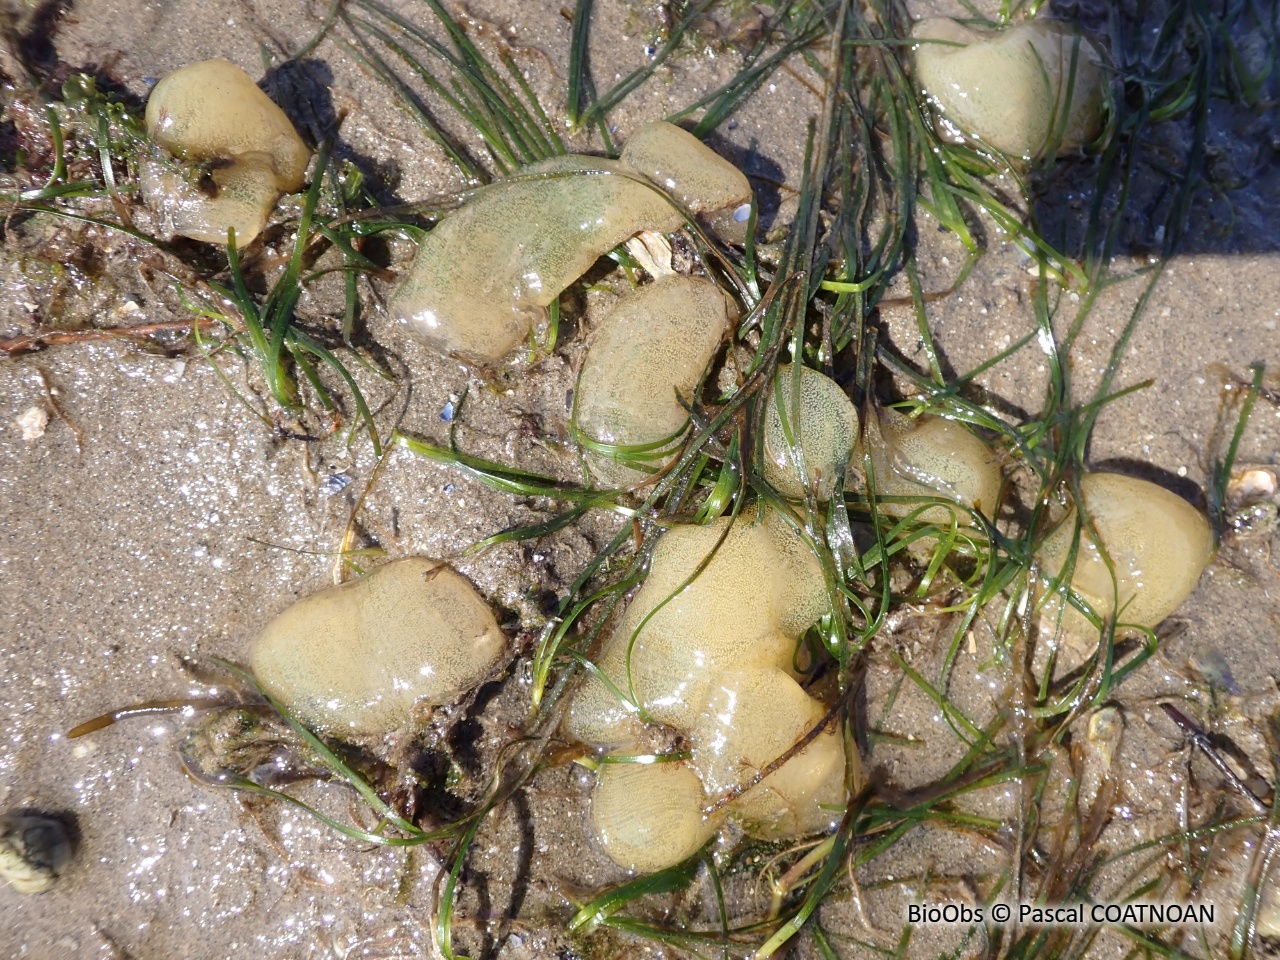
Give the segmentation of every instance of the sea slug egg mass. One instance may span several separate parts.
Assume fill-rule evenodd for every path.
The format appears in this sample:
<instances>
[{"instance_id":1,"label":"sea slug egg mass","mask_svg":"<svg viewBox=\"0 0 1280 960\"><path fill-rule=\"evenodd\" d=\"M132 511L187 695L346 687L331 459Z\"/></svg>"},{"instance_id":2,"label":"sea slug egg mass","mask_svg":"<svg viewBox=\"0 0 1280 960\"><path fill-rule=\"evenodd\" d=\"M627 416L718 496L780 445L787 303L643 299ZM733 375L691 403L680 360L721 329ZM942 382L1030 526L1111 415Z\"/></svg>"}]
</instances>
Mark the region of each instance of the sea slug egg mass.
<instances>
[{"instance_id":1,"label":"sea slug egg mass","mask_svg":"<svg viewBox=\"0 0 1280 960\"><path fill-rule=\"evenodd\" d=\"M745 239L752 189L745 175L692 135L669 123L658 121L644 125L629 138L620 156L621 161L670 193L685 211L698 215L716 235L729 242L740 243Z\"/></svg>"},{"instance_id":2,"label":"sea slug egg mass","mask_svg":"<svg viewBox=\"0 0 1280 960\"><path fill-rule=\"evenodd\" d=\"M176 158L198 164L211 163L212 195L172 164L153 157L142 165L141 182L144 198L172 233L201 241L226 244L228 228L235 228L237 245L246 246L261 232L278 197L302 187L310 152L283 111L264 94L244 71L226 60L214 59L189 65L164 77L153 89L144 112L147 131L154 142Z\"/></svg>"},{"instance_id":3,"label":"sea slug egg mass","mask_svg":"<svg viewBox=\"0 0 1280 960\"><path fill-rule=\"evenodd\" d=\"M830 607L824 577L811 549L783 518L771 512L758 517L753 509L732 523L727 517L708 525L675 525L658 540L647 580L633 598L597 660L602 679L590 676L570 704L564 728L574 739L634 754L659 723L687 737L693 746L690 760L648 764L603 763L593 799L593 821L603 849L615 861L636 870L654 870L680 861L708 839L725 815L738 819L751 835L764 838L790 837L826 829L837 816L845 795L844 747L834 723L778 769L709 817L702 811L784 754L822 721L827 709L797 682L798 638ZM654 795L642 802L632 797L650 789Z\"/></svg>"},{"instance_id":4,"label":"sea slug egg mass","mask_svg":"<svg viewBox=\"0 0 1280 960\"><path fill-rule=\"evenodd\" d=\"M594 331L580 371L574 397L574 431L583 445L589 471L599 483L617 485L637 482L654 471L672 455L690 419L680 399L691 403L700 379L729 330L736 308L717 286L706 280L675 275L660 278L625 297ZM615 455L599 448L603 445L620 448Z\"/></svg>"},{"instance_id":5,"label":"sea slug egg mass","mask_svg":"<svg viewBox=\"0 0 1280 960\"><path fill-rule=\"evenodd\" d=\"M955 501L994 520L1003 478L996 452L963 425L937 416L909 417L891 409L878 411L866 424L865 443L859 444L855 466L862 469L862 451L869 451L875 478L875 494L881 498L928 498ZM920 501L884 499L877 506L882 513L902 518L917 510L921 522L948 525L954 516L960 525L973 525L973 515L941 504L922 509Z\"/></svg>"},{"instance_id":6,"label":"sea slug egg mass","mask_svg":"<svg viewBox=\"0 0 1280 960\"><path fill-rule=\"evenodd\" d=\"M1113 473L1100 472L1087 475L1079 482L1085 510L1097 531L1097 540L1085 527L1080 530L1070 585L1103 619L1118 614L1118 623L1151 629L1178 609L1194 589L1214 553L1213 533L1205 516L1177 495L1149 481ZM1036 552L1043 578L1057 578L1067 565L1076 536L1076 510L1071 510ZM1072 640L1088 639L1096 647L1099 632L1072 606L1063 607L1054 598L1046 606L1041 620L1055 621L1061 610L1063 634ZM1101 546L1110 558L1115 577L1103 556Z\"/></svg>"},{"instance_id":7,"label":"sea slug egg mass","mask_svg":"<svg viewBox=\"0 0 1280 960\"><path fill-rule=\"evenodd\" d=\"M974 136L1010 156L1029 162L1054 144L1061 149L1079 148L1093 141L1101 133L1107 82L1098 51L1069 24L1048 19L1015 24L995 33L978 30L943 17L918 21L912 32L916 79L942 121L939 132L946 133L948 126L962 136Z\"/></svg>"},{"instance_id":8,"label":"sea slug egg mass","mask_svg":"<svg viewBox=\"0 0 1280 960\"><path fill-rule=\"evenodd\" d=\"M625 754L612 754L603 758L591 802L591 818L601 845L617 864L638 872L652 872L682 861L693 854L707 842L724 817L705 817L702 810L707 804L706 792L698 775L688 764L675 762L640 763Z\"/></svg>"},{"instance_id":9,"label":"sea slug egg mass","mask_svg":"<svg viewBox=\"0 0 1280 960\"><path fill-rule=\"evenodd\" d=\"M252 642L251 667L261 687L307 724L330 732L360 735L389 733L409 723L414 706L448 703L483 680L505 652L505 639L489 607L466 579L439 561L413 557L386 564L364 578L320 591L295 603L267 625Z\"/></svg>"},{"instance_id":10,"label":"sea slug egg mass","mask_svg":"<svg viewBox=\"0 0 1280 960\"><path fill-rule=\"evenodd\" d=\"M707 215L713 223L723 207L737 210L750 201L751 189L742 173L682 129L659 121L632 135L640 145L617 160L575 155L557 157L522 169L515 177L480 189L424 237L407 275L388 303L391 314L436 351L472 362L497 363L528 337L535 325L545 319L548 306L604 254L641 231L672 232L684 226L686 215ZM676 207L656 186L671 193L684 207Z\"/></svg>"},{"instance_id":11,"label":"sea slug egg mass","mask_svg":"<svg viewBox=\"0 0 1280 960\"><path fill-rule=\"evenodd\" d=\"M820 501L829 500L834 491L836 479L844 472L858 434L858 414L850 399L835 381L810 368L781 365L776 372L773 389L765 397L764 453L763 470L765 479L782 494L794 498L802 498L806 484Z\"/></svg>"}]
</instances>

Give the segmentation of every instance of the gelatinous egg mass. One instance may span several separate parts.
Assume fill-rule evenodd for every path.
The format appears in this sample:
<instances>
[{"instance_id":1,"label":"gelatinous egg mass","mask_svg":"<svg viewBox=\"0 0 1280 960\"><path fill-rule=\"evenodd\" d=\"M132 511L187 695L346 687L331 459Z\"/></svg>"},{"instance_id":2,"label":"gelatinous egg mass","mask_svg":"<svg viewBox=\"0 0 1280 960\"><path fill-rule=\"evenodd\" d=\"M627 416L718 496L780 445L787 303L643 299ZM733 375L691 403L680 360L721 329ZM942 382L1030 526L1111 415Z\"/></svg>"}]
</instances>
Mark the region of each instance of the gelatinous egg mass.
<instances>
[{"instance_id":1,"label":"gelatinous egg mass","mask_svg":"<svg viewBox=\"0 0 1280 960\"><path fill-rule=\"evenodd\" d=\"M819 564L803 540L774 514L761 521L752 514L731 524L727 517L707 525L677 524L661 536L655 549L648 578L633 598L597 662L602 672L624 694L630 693L652 719L677 729L690 729L705 706L716 671L745 666L762 666L790 669L796 639L829 608L827 594ZM598 679L592 678L580 689L570 708L566 726L576 739L602 745L621 745L639 739L634 710L625 705Z\"/></svg>"},{"instance_id":2,"label":"gelatinous egg mass","mask_svg":"<svg viewBox=\"0 0 1280 960\"><path fill-rule=\"evenodd\" d=\"M154 157L142 165L141 180L144 197L171 233L202 241L226 244L228 228L235 228L237 245L246 246L261 232L280 194L298 190L303 185L310 152L283 111L240 68L222 58L191 64L160 79L149 97L145 115L147 131L153 141L174 157L194 165L190 170ZM207 176L202 184L201 165L208 165Z\"/></svg>"},{"instance_id":3,"label":"gelatinous egg mass","mask_svg":"<svg viewBox=\"0 0 1280 960\"><path fill-rule=\"evenodd\" d=\"M711 818L702 815L708 800L698 774L683 762L607 762L618 758L614 754L601 763L597 783L592 796L591 817L602 845L616 863L639 872L651 872L681 861L695 853L711 837L723 817Z\"/></svg>"},{"instance_id":4,"label":"gelatinous egg mass","mask_svg":"<svg viewBox=\"0 0 1280 960\"><path fill-rule=\"evenodd\" d=\"M1212 532L1206 517L1180 497L1149 481L1118 474L1098 472L1085 476L1080 484L1085 510L1097 531L1096 540L1086 527L1080 529L1070 586L1104 619L1119 610L1117 623L1152 628L1174 612L1188 597L1215 553ZM1043 577L1058 577L1068 562L1078 526L1074 508L1036 551ZM1098 633L1073 606L1063 613L1063 631ZM1102 552L1103 547L1112 562L1114 579ZM1057 610L1053 603L1045 611Z\"/></svg>"},{"instance_id":5,"label":"gelatinous egg mass","mask_svg":"<svg viewBox=\"0 0 1280 960\"><path fill-rule=\"evenodd\" d=\"M1095 140L1102 130L1107 81L1098 51L1069 24L1048 19L1019 23L994 33L973 28L945 18L919 20L912 32L916 80L940 117L940 132L946 135L948 127L962 136L974 136L1010 156L1029 161L1053 146L1060 150L1077 148Z\"/></svg>"},{"instance_id":6,"label":"gelatinous egg mass","mask_svg":"<svg viewBox=\"0 0 1280 960\"><path fill-rule=\"evenodd\" d=\"M751 667L719 673L710 685L710 697L690 736L694 746L692 764L712 796L724 793L781 757L821 722L828 708L807 693L785 669ZM801 836L829 828L841 810L845 797L845 753L834 723L797 754L729 805L730 810L756 838L773 839Z\"/></svg>"},{"instance_id":7,"label":"gelatinous egg mass","mask_svg":"<svg viewBox=\"0 0 1280 960\"><path fill-rule=\"evenodd\" d=\"M765 410L763 474L766 480L781 493L792 498L802 498L806 484L820 501L829 499L834 490L836 480L844 471L858 433L858 414L842 387L812 368L781 365L776 372L773 389L765 398Z\"/></svg>"},{"instance_id":8,"label":"gelatinous egg mass","mask_svg":"<svg viewBox=\"0 0 1280 960\"><path fill-rule=\"evenodd\" d=\"M716 235L729 242L741 243L745 239L752 189L745 175L692 135L672 124L659 121L643 125L628 140L620 156L621 161L667 191L686 211L698 215Z\"/></svg>"},{"instance_id":9,"label":"gelatinous egg mass","mask_svg":"<svg viewBox=\"0 0 1280 960\"><path fill-rule=\"evenodd\" d=\"M702 794L708 806L754 777L801 741L825 716L825 707L797 683L798 639L830 606L818 560L804 541L778 514L751 512L731 523L728 517L707 525L675 525L662 536L654 551L650 574L627 608L597 661L602 678L591 676L577 692L565 721L566 732L577 740L627 750L644 741L650 724L662 724L686 736L693 747L691 760L663 764L662 796L625 798L622 779L634 787L647 775L602 765L592 816L603 849L616 863L647 871L676 863L697 848L718 825L691 804ZM726 803L723 809L754 836L778 839L828 828L843 802L845 762L842 742L834 724L760 781Z\"/></svg>"},{"instance_id":10,"label":"gelatinous egg mass","mask_svg":"<svg viewBox=\"0 0 1280 960\"><path fill-rule=\"evenodd\" d=\"M634 134L640 145L617 161L577 155L559 157L526 167L513 178L481 189L425 236L405 279L389 301L390 312L436 351L470 361L493 364L527 339L552 302L604 254L641 231L670 232L684 226L686 214L715 216L721 203L737 208L750 200L751 190L742 173L677 126L658 122ZM665 195L670 192L684 208L674 205Z\"/></svg>"},{"instance_id":11,"label":"gelatinous egg mass","mask_svg":"<svg viewBox=\"0 0 1280 960\"><path fill-rule=\"evenodd\" d=\"M414 706L448 703L483 680L503 654L506 642L491 610L469 582L442 562L414 557L386 564L362 579L320 591L297 602L269 623L252 642L251 663L254 675L265 690L307 724L339 734L383 734L405 726Z\"/></svg>"},{"instance_id":12,"label":"gelatinous egg mass","mask_svg":"<svg viewBox=\"0 0 1280 960\"><path fill-rule=\"evenodd\" d=\"M627 296L597 327L588 346L579 375L574 401L574 425L594 479L609 486L638 482L668 460L688 427L689 413L681 401L692 403L699 381L730 328L737 309L713 282L674 275L660 278Z\"/></svg>"},{"instance_id":13,"label":"gelatinous egg mass","mask_svg":"<svg viewBox=\"0 0 1280 960\"><path fill-rule=\"evenodd\" d=\"M865 449L870 451L877 497L883 498L877 506L882 513L903 517L917 510L921 522L950 525L953 513L959 525L972 525L973 517L966 511L958 511L942 504L922 509L922 501L895 500L891 498L924 498L950 500L978 511L993 520L1001 488L1002 474L996 453L963 425L940 417L926 416L911 418L892 410L883 410L867 424Z\"/></svg>"}]
</instances>

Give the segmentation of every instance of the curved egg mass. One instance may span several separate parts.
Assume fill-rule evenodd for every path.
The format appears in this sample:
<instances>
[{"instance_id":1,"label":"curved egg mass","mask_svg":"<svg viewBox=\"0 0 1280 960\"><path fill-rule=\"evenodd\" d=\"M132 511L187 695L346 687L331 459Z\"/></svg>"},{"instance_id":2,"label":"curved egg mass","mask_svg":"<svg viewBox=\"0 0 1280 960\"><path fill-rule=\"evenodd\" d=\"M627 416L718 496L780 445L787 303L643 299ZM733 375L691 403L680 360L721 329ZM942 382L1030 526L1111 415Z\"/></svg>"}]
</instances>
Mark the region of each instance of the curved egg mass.
<instances>
[{"instance_id":1,"label":"curved egg mass","mask_svg":"<svg viewBox=\"0 0 1280 960\"><path fill-rule=\"evenodd\" d=\"M753 511L731 523L728 517L704 526L676 525L662 535L654 552L650 575L632 600L596 663L606 681L592 675L575 695L563 726L577 740L618 748L646 741L646 721L665 725L687 736L693 747L690 761L661 764L690 787L695 782L710 802L725 797L783 756L823 718L826 709L797 683L795 671L798 639L830 606L819 563L801 537L775 513L757 517ZM755 836L773 838L799 835L826 828L844 800L844 746L832 727L753 786L728 801L723 809ZM606 852L617 862L637 870L641 857L619 855L600 828L596 826ZM643 869L657 869L675 862L674 849L645 856ZM631 836L658 836L656 815L633 825ZM606 763L596 790L613 789L609 779L619 775ZM715 825L703 823L703 832L686 831L705 840Z\"/></svg>"},{"instance_id":2,"label":"curved egg mass","mask_svg":"<svg viewBox=\"0 0 1280 960\"><path fill-rule=\"evenodd\" d=\"M757 668L727 671L714 680L704 712L690 734L694 745L692 764L709 794L723 794L762 771L804 738L823 718L827 710L783 670ZM834 723L729 806L754 837L772 839L804 835L829 828L838 816L844 800L844 751Z\"/></svg>"},{"instance_id":3,"label":"curved egg mass","mask_svg":"<svg viewBox=\"0 0 1280 960\"><path fill-rule=\"evenodd\" d=\"M790 670L797 638L829 608L821 567L798 536L774 516L762 522L751 515L731 524L727 517L706 526L676 524L661 537L653 555L650 574L627 608L597 661L601 671L622 693L635 692L635 701L652 719L678 729L692 729L703 709L706 687L719 670L752 664ZM604 745L620 745L639 739L634 709L627 709L601 680L593 678L583 685L570 707L566 728L577 740Z\"/></svg>"},{"instance_id":4,"label":"curved egg mass","mask_svg":"<svg viewBox=\"0 0 1280 960\"><path fill-rule=\"evenodd\" d=\"M575 155L559 157L526 167L515 177L483 188L424 237L407 275L388 303L393 315L435 350L471 362L494 363L512 352L546 316L547 307L600 257L640 231L672 232L684 225L686 213L714 212L720 202L737 202L740 190L724 188L723 182L746 182L740 172L679 127L658 122L635 134L642 142L618 161ZM659 176L677 186L684 208L673 205L643 170L632 164L666 149L666 162Z\"/></svg>"},{"instance_id":5,"label":"curved egg mass","mask_svg":"<svg viewBox=\"0 0 1280 960\"><path fill-rule=\"evenodd\" d=\"M392 314L436 351L472 362L495 363L527 339L534 326L545 320L547 307L598 258L642 229L666 232L678 229L683 221L676 210L633 172L612 161L582 157L568 157L527 168L519 178L485 187L425 235L406 278L388 303Z\"/></svg>"},{"instance_id":6,"label":"curved egg mass","mask_svg":"<svg viewBox=\"0 0 1280 960\"><path fill-rule=\"evenodd\" d=\"M279 195L301 189L311 153L284 113L240 68L225 60L215 59L189 65L164 77L154 88L148 100L144 119L151 139L174 157L195 163L214 162L209 175L211 193L197 185L190 174L155 157L142 162L141 172L142 195L172 233L201 241L226 244L229 227L235 229L237 245L246 246L262 231Z\"/></svg>"},{"instance_id":7,"label":"curved egg mass","mask_svg":"<svg viewBox=\"0 0 1280 960\"><path fill-rule=\"evenodd\" d=\"M307 724L330 732L361 735L389 733L409 723L416 704L436 705L449 702L484 679L505 651L505 639L492 612L468 581L439 561L413 557L386 564L362 579L315 593L290 606L258 634L251 648L252 673L264 689Z\"/></svg>"},{"instance_id":8,"label":"curved egg mass","mask_svg":"<svg viewBox=\"0 0 1280 960\"><path fill-rule=\"evenodd\" d=\"M585 354L574 396L574 428L584 445L587 464L594 477L604 484L620 485L641 480L670 457L689 423L689 414L680 401L690 402L701 378L729 330L735 308L718 287L706 280L675 275L658 279L627 296L597 327ZM620 449L603 451L604 445Z\"/></svg>"},{"instance_id":9,"label":"curved egg mass","mask_svg":"<svg viewBox=\"0 0 1280 960\"><path fill-rule=\"evenodd\" d=\"M916 79L942 120L965 135L974 136L1010 156L1028 162L1052 145L1065 150L1082 146L1096 139L1102 129L1107 80L1097 50L1068 24L1048 19L1015 24L995 33L974 29L944 17L919 20L912 32Z\"/></svg>"},{"instance_id":10,"label":"curved egg mass","mask_svg":"<svg viewBox=\"0 0 1280 960\"><path fill-rule=\"evenodd\" d=\"M745 175L692 135L670 123L657 121L641 126L628 140L620 156L620 160L669 192L684 209L701 217L714 234L729 242L742 243L746 235L746 223L753 191Z\"/></svg>"}]
</instances>

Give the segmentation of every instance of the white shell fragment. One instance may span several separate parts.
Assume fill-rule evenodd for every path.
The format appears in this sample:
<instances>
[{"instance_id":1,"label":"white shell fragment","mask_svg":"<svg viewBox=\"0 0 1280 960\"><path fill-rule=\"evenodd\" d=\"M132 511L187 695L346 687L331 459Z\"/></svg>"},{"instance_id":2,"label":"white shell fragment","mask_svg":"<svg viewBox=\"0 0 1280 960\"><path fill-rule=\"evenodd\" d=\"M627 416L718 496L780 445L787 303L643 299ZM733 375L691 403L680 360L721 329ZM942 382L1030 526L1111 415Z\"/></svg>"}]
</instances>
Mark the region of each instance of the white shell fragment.
<instances>
[{"instance_id":1,"label":"white shell fragment","mask_svg":"<svg viewBox=\"0 0 1280 960\"><path fill-rule=\"evenodd\" d=\"M266 626L253 641L251 659L253 674L264 689L308 725L342 734L385 734L408 724L415 705L447 704L483 680L505 652L505 639L491 610L467 580L439 561L413 557L386 564L362 579L320 591L295 603Z\"/></svg>"},{"instance_id":2,"label":"white shell fragment","mask_svg":"<svg viewBox=\"0 0 1280 960\"><path fill-rule=\"evenodd\" d=\"M1276 882L1273 866L1273 874L1269 883L1265 885L1262 891L1256 918L1256 925L1258 934L1265 937L1280 939L1280 883Z\"/></svg>"},{"instance_id":3,"label":"white shell fragment","mask_svg":"<svg viewBox=\"0 0 1280 960\"><path fill-rule=\"evenodd\" d=\"M151 158L141 166L142 195L171 233L210 243L226 244L229 227L235 230L237 246L246 246L262 231L279 195L301 189L311 153L285 114L240 68L221 58L191 64L164 77L151 92L145 112L146 129L154 142L174 157L195 165L210 164L207 183L200 184L200 170L187 169L164 158Z\"/></svg>"},{"instance_id":4,"label":"white shell fragment","mask_svg":"<svg viewBox=\"0 0 1280 960\"><path fill-rule=\"evenodd\" d=\"M13 421L21 433L22 440L29 442L39 439L44 436L50 417L48 410L42 406L31 406Z\"/></svg>"},{"instance_id":5,"label":"white shell fragment","mask_svg":"<svg viewBox=\"0 0 1280 960\"><path fill-rule=\"evenodd\" d=\"M58 818L40 814L19 812L0 816L0 876L19 894L33 894L45 892L54 887L73 854L73 843L66 824Z\"/></svg>"},{"instance_id":6,"label":"white shell fragment","mask_svg":"<svg viewBox=\"0 0 1280 960\"><path fill-rule=\"evenodd\" d=\"M1280 488L1275 470L1263 467L1254 467L1235 472L1227 485L1227 496L1229 501L1236 503L1250 503L1274 498Z\"/></svg>"},{"instance_id":7,"label":"white shell fragment","mask_svg":"<svg viewBox=\"0 0 1280 960\"><path fill-rule=\"evenodd\" d=\"M943 17L918 21L912 32L916 80L941 120L944 135L948 127L962 136L972 136L1012 157L1028 162L1051 147L1065 151L1087 145L1101 134L1108 81L1098 51L1069 24L1047 19L1016 24L994 33L975 29Z\"/></svg>"},{"instance_id":8,"label":"white shell fragment","mask_svg":"<svg viewBox=\"0 0 1280 960\"><path fill-rule=\"evenodd\" d=\"M1108 775L1111 771L1116 754L1123 740L1125 725L1124 713L1115 705L1105 705L1092 712L1087 718L1086 733L1082 741L1082 766L1079 772L1079 798L1081 809L1087 811L1092 808Z\"/></svg>"},{"instance_id":9,"label":"white shell fragment","mask_svg":"<svg viewBox=\"0 0 1280 960\"><path fill-rule=\"evenodd\" d=\"M522 169L516 177L482 188L424 237L407 275L388 303L391 314L435 350L470 362L496 363L527 339L534 326L545 319L548 306L601 256L641 231L672 232L683 226L687 215L707 214L715 223L717 211L750 202L751 187L743 174L687 132L671 124L656 121L634 134L618 161L579 155L560 156Z\"/></svg>"}]
</instances>

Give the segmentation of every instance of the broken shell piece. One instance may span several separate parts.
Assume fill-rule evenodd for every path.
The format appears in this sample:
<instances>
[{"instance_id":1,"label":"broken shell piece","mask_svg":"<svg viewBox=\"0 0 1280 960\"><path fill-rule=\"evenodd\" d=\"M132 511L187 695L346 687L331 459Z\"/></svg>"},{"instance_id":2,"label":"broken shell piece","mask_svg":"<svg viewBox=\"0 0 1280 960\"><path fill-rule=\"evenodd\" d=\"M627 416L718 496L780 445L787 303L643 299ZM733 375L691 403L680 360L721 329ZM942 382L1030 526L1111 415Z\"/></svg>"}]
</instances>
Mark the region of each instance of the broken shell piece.
<instances>
[{"instance_id":1,"label":"broken shell piece","mask_svg":"<svg viewBox=\"0 0 1280 960\"><path fill-rule=\"evenodd\" d=\"M703 814L708 802L699 776L683 762L640 763L615 760L612 754L601 762L591 804L591 818L601 846L615 863L637 872L650 872L684 861L707 842L723 820L723 816L708 817Z\"/></svg>"},{"instance_id":2,"label":"broken shell piece","mask_svg":"<svg viewBox=\"0 0 1280 960\"><path fill-rule=\"evenodd\" d=\"M720 203L749 203L751 190L743 174L687 133L671 124L656 123L632 136L643 140L634 151L624 150L621 161L569 154L523 168L515 177L481 189L426 235L405 278L388 303L391 314L436 351L468 361L494 364L527 338L533 328L546 318L548 306L603 255L641 231L672 232L684 225L686 214L715 214ZM675 206L654 184L675 195L684 208Z\"/></svg>"},{"instance_id":3,"label":"broken shell piece","mask_svg":"<svg viewBox=\"0 0 1280 960\"><path fill-rule=\"evenodd\" d=\"M1079 484L1086 511L1097 532L1097 540L1084 525L1079 527L1074 507L1035 552L1043 579L1057 578L1066 567L1076 543L1070 586L1104 619L1114 616L1122 634L1125 627L1154 628L1188 598L1214 554L1213 534L1206 518L1182 498L1149 481L1118 474L1098 472L1084 477ZM1062 634L1092 651L1100 634L1077 609L1052 596L1041 613L1042 624L1056 626L1060 614ZM1111 561L1110 567L1103 555L1103 548Z\"/></svg>"},{"instance_id":4,"label":"broken shell piece","mask_svg":"<svg viewBox=\"0 0 1280 960\"><path fill-rule=\"evenodd\" d=\"M246 246L262 231L279 195L300 190L311 153L283 111L265 95L240 68L221 58L189 65L162 78L148 98L145 117L149 137L175 158L208 167L208 183L202 187L190 173L157 157L142 164L141 183L144 198L172 233L201 241L226 244L229 227L235 230L237 246Z\"/></svg>"},{"instance_id":5,"label":"broken shell piece","mask_svg":"<svg viewBox=\"0 0 1280 960\"><path fill-rule=\"evenodd\" d=\"M781 365L776 372L773 389L765 399L765 410L763 473L766 480L781 493L789 497L801 498L807 485L820 501L828 500L833 494L837 477L844 473L858 433L858 416L855 407L839 385L816 370L801 366L797 381L794 365ZM796 450L800 452L799 463L794 456Z\"/></svg>"},{"instance_id":6,"label":"broken shell piece","mask_svg":"<svg viewBox=\"0 0 1280 960\"><path fill-rule=\"evenodd\" d=\"M1079 796L1081 810L1088 811L1093 807L1102 786L1112 767L1115 756L1123 740L1125 725L1124 715L1118 707L1107 705L1096 710L1088 716L1085 736L1083 740L1083 766L1080 772Z\"/></svg>"},{"instance_id":7,"label":"broken shell piece","mask_svg":"<svg viewBox=\"0 0 1280 960\"><path fill-rule=\"evenodd\" d=\"M1270 938L1280 939L1280 885L1277 881L1277 877L1273 875L1263 887L1257 912L1256 921L1257 931L1259 935ZM1275 871L1277 867L1273 866L1271 870Z\"/></svg>"},{"instance_id":8,"label":"broken shell piece","mask_svg":"<svg viewBox=\"0 0 1280 960\"><path fill-rule=\"evenodd\" d=\"M655 279L673 275L678 272L674 266L672 245L667 235L651 231L642 231L625 243L626 249L645 272Z\"/></svg>"},{"instance_id":9,"label":"broken shell piece","mask_svg":"<svg viewBox=\"0 0 1280 960\"><path fill-rule=\"evenodd\" d=\"M941 120L940 134L949 126L963 136L973 136L1008 155L1028 162L1051 148L1063 150L1081 147L1095 140L1102 130L1107 81L1098 50L1069 24L1047 19L1016 24L994 33L975 29L943 17L918 21L913 30L916 80Z\"/></svg>"},{"instance_id":10,"label":"broken shell piece","mask_svg":"<svg viewBox=\"0 0 1280 960\"><path fill-rule=\"evenodd\" d=\"M1227 486L1227 498L1229 502L1239 504L1268 500L1276 496L1278 489L1277 475L1274 470L1264 467L1256 467L1237 471L1232 477Z\"/></svg>"},{"instance_id":11,"label":"broken shell piece","mask_svg":"<svg viewBox=\"0 0 1280 960\"><path fill-rule=\"evenodd\" d=\"M625 297L596 329L584 357L574 397L573 427L585 450L586 463L594 478L605 485L623 485L640 481L660 467L673 454L689 423L689 412L681 402L690 403L705 370L727 333L737 309L716 285L706 280L677 276L663 277Z\"/></svg>"},{"instance_id":12,"label":"broken shell piece","mask_svg":"<svg viewBox=\"0 0 1280 960\"><path fill-rule=\"evenodd\" d=\"M505 651L505 639L489 607L466 579L439 561L413 557L386 564L364 578L312 594L288 608L262 630L253 642L251 653L252 672L265 690L305 723L337 734L386 734L409 723L413 706L449 703L484 679Z\"/></svg>"},{"instance_id":13,"label":"broken shell piece","mask_svg":"<svg viewBox=\"0 0 1280 960\"><path fill-rule=\"evenodd\" d=\"M14 421L21 433L22 439L29 442L41 438L45 433L50 417L48 410L41 406L32 406L25 411Z\"/></svg>"},{"instance_id":14,"label":"broken shell piece","mask_svg":"<svg viewBox=\"0 0 1280 960\"><path fill-rule=\"evenodd\" d=\"M1278 484L1276 471L1268 467L1251 467L1237 470L1228 483L1226 489L1227 529L1236 537L1262 536L1269 537L1280 527L1280 498L1277 498Z\"/></svg>"},{"instance_id":15,"label":"broken shell piece","mask_svg":"<svg viewBox=\"0 0 1280 960\"><path fill-rule=\"evenodd\" d=\"M0 816L0 877L8 881L15 891L24 894L44 893L54 886L74 853L74 844L66 823L59 818L41 814L20 812Z\"/></svg>"}]
</instances>

